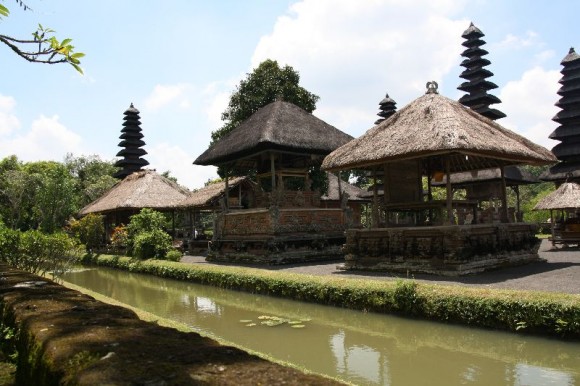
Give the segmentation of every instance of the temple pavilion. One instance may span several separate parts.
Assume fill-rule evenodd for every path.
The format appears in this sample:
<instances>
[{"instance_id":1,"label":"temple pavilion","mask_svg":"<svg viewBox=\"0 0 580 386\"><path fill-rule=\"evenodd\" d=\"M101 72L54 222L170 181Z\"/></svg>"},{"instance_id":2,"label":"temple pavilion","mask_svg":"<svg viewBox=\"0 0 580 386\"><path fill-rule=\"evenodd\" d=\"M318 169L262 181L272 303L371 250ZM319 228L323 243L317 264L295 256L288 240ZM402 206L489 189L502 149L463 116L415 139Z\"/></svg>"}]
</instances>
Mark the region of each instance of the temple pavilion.
<instances>
[{"instance_id":1,"label":"temple pavilion","mask_svg":"<svg viewBox=\"0 0 580 386\"><path fill-rule=\"evenodd\" d=\"M382 181L384 194L380 203L376 187L373 202L373 227L369 229L350 229L346 231L345 269L370 269L406 272L421 272L454 275L473 273L506 265L538 260L539 240L535 237L536 225L509 222L506 194L505 167L512 165L544 165L553 163L557 159L551 152L457 102L438 94L436 82L429 82L426 94L416 99L358 138L335 150L324 159L322 168L331 171L357 169L371 171L375 182ZM458 172L474 172L496 168L500 171L501 206L499 210L499 222L495 223L458 225L456 217L457 209L475 210L478 201L453 198L450 174ZM446 176L446 199L439 200L432 198L431 179L439 180ZM383 213L384 223L378 223L379 212Z\"/></svg>"},{"instance_id":2,"label":"temple pavilion","mask_svg":"<svg viewBox=\"0 0 580 386\"><path fill-rule=\"evenodd\" d=\"M207 258L211 261L239 261L253 263L277 264L290 262L341 258L341 246L344 242L344 230L348 227L346 206L327 208L321 206L321 191L315 187L315 177L325 174L320 171L316 172L325 156L338 147L347 143L352 137L293 104L283 101L275 101L263 107L200 155L193 163L200 165L213 165L221 167L226 174L225 184L227 192L230 175L251 174L257 186L246 207L231 207L229 200L223 200L223 210L218 213L214 225L214 232Z\"/></svg>"}]
</instances>

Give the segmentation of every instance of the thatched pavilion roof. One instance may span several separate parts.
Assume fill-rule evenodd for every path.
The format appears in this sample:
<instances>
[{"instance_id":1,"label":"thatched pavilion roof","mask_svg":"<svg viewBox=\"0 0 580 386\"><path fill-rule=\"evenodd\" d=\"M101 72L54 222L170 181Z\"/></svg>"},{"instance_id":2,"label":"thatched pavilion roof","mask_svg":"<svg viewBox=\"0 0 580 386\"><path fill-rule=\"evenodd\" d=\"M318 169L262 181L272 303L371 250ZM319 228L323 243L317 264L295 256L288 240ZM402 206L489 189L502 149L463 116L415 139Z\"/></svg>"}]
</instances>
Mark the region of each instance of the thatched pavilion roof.
<instances>
[{"instance_id":1,"label":"thatched pavilion roof","mask_svg":"<svg viewBox=\"0 0 580 386\"><path fill-rule=\"evenodd\" d=\"M457 102L436 93L428 93L413 101L380 124L370 129L362 136L335 150L324 159L322 166L325 170L367 169L385 162L407 159L435 157L445 155L450 159L450 172L457 172L490 168L509 165L524 164L542 165L555 162L556 158L550 151L505 128L491 120Z\"/></svg>"},{"instance_id":2,"label":"thatched pavilion roof","mask_svg":"<svg viewBox=\"0 0 580 386\"><path fill-rule=\"evenodd\" d=\"M79 213L82 216L92 213L103 213L121 210L132 210L145 208L160 209L166 209L170 208L188 196L189 191L170 180L151 170L145 170L132 173L117 183L108 191L102 196L93 202L81 209Z\"/></svg>"},{"instance_id":3,"label":"thatched pavilion roof","mask_svg":"<svg viewBox=\"0 0 580 386\"><path fill-rule=\"evenodd\" d=\"M343 193L347 193L349 197L349 201L362 201L367 202L370 200L364 197L367 192L359 187L352 185L346 182L342 181L340 188ZM331 173L327 173L328 177L328 188L327 193L321 197L321 200L326 201L339 201L339 193L338 178L335 174Z\"/></svg>"},{"instance_id":4,"label":"thatched pavilion roof","mask_svg":"<svg viewBox=\"0 0 580 386\"><path fill-rule=\"evenodd\" d=\"M562 184L559 188L539 201L534 208L534 210L565 209L576 209L580 208L580 185L572 182L567 182Z\"/></svg>"},{"instance_id":5,"label":"thatched pavilion roof","mask_svg":"<svg viewBox=\"0 0 580 386\"><path fill-rule=\"evenodd\" d=\"M488 182L497 182L501 181L501 172L499 168L495 168L493 169L489 169L479 170L475 173L471 172L463 172L451 174L451 185L454 186L459 187ZM504 172L504 177L507 185L512 186L539 183L539 180L526 170L516 166L506 166ZM446 186L447 176L444 175L442 181L432 181L432 186Z\"/></svg>"},{"instance_id":6,"label":"thatched pavilion roof","mask_svg":"<svg viewBox=\"0 0 580 386\"><path fill-rule=\"evenodd\" d=\"M265 151L276 151L303 154L315 154L323 156L351 140L352 137L293 104L282 101L275 101L261 108L250 117L200 155L193 163L199 165L219 165L243 158L251 157Z\"/></svg>"},{"instance_id":7,"label":"thatched pavilion roof","mask_svg":"<svg viewBox=\"0 0 580 386\"><path fill-rule=\"evenodd\" d=\"M175 205L176 207L189 208L194 208L207 207L209 206L224 195L226 190L225 181L222 181L210 184L192 193L183 200ZM245 176L235 177L228 180L228 186L230 189L236 187L240 184L249 179L249 178Z\"/></svg>"}]
</instances>

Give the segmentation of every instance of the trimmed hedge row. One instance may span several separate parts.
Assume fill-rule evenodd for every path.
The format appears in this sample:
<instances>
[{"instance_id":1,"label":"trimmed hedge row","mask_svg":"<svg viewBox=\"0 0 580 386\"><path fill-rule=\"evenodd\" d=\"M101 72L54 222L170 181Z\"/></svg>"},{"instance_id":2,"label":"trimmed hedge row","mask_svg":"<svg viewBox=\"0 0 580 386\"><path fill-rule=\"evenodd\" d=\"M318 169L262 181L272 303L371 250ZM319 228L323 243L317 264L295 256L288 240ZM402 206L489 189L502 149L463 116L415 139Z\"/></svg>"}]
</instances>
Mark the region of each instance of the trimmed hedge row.
<instances>
[{"instance_id":1,"label":"trimmed hedge row","mask_svg":"<svg viewBox=\"0 0 580 386\"><path fill-rule=\"evenodd\" d=\"M107 255L85 256L85 262L98 265L225 288L359 310L381 313L391 313L430 320L503 330L550 335L575 339L580 339L580 296L575 295L541 292L482 289L458 286L444 286L418 283L412 280L380 281L297 274L241 267L194 265L156 260L139 261L131 258Z\"/></svg>"}]
</instances>

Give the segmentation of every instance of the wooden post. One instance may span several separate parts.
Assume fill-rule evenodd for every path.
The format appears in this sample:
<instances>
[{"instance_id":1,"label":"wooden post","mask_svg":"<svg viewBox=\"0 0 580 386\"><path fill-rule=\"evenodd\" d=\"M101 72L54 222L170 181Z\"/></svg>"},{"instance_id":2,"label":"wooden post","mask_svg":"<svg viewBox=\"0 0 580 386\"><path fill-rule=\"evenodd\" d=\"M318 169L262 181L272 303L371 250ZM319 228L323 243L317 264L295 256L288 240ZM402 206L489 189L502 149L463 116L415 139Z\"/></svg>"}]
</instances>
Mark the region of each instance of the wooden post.
<instances>
[{"instance_id":1,"label":"wooden post","mask_svg":"<svg viewBox=\"0 0 580 386\"><path fill-rule=\"evenodd\" d=\"M224 206L225 212L227 212L229 208L229 177L227 168L224 167L225 173L225 183L224 202Z\"/></svg>"},{"instance_id":2,"label":"wooden post","mask_svg":"<svg viewBox=\"0 0 580 386\"><path fill-rule=\"evenodd\" d=\"M553 214L553 209L550 209L550 213L551 229L552 247L556 246L555 245L555 226Z\"/></svg>"},{"instance_id":3,"label":"wooden post","mask_svg":"<svg viewBox=\"0 0 580 386\"><path fill-rule=\"evenodd\" d=\"M386 163L383 166L383 195L384 193L383 201L385 205L385 219L385 223L388 228L389 225L389 212L386 208L387 208L387 204L390 203L391 199L390 194L390 170L389 165L390 164Z\"/></svg>"},{"instance_id":4,"label":"wooden post","mask_svg":"<svg viewBox=\"0 0 580 386\"><path fill-rule=\"evenodd\" d=\"M271 178L272 192L274 192L276 188L276 182L275 169L275 165L274 154L272 153L270 153Z\"/></svg>"},{"instance_id":5,"label":"wooden post","mask_svg":"<svg viewBox=\"0 0 580 386\"><path fill-rule=\"evenodd\" d=\"M340 169L337 173L338 183L338 189L339 203L343 204L342 203L342 196L341 179L341 173Z\"/></svg>"},{"instance_id":6,"label":"wooden post","mask_svg":"<svg viewBox=\"0 0 580 386\"><path fill-rule=\"evenodd\" d=\"M445 160L446 185L446 205L448 217L447 220L449 225L454 223L453 219L452 202L453 194L451 185L450 170L450 160L448 155Z\"/></svg>"},{"instance_id":7,"label":"wooden post","mask_svg":"<svg viewBox=\"0 0 580 386\"><path fill-rule=\"evenodd\" d=\"M377 182L377 178L376 167L374 167L373 170L373 196L372 217L372 227L374 228L378 227L378 199Z\"/></svg>"},{"instance_id":8,"label":"wooden post","mask_svg":"<svg viewBox=\"0 0 580 386\"><path fill-rule=\"evenodd\" d=\"M501 175L501 198L502 204L501 217L501 221L502 223L506 223L510 222L508 214L507 193L505 178L505 167L501 165L500 169Z\"/></svg>"},{"instance_id":9,"label":"wooden post","mask_svg":"<svg viewBox=\"0 0 580 386\"><path fill-rule=\"evenodd\" d=\"M516 222L522 222L523 220L523 213L521 213L520 193L518 184L512 187L516 195Z\"/></svg>"}]
</instances>

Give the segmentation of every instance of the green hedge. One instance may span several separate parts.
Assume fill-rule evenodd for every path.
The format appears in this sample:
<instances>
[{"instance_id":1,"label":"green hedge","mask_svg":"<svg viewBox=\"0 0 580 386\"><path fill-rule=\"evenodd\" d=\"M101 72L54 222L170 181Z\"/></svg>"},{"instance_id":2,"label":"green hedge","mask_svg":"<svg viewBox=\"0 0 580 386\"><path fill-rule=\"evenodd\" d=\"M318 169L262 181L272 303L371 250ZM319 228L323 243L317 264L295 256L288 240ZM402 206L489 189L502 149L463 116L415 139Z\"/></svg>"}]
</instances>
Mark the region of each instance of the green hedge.
<instances>
[{"instance_id":1,"label":"green hedge","mask_svg":"<svg viewBox=\"0 0 580 386\"><path fill-rule=\"evenodd\" d=\"M538 334L545 334L574 339L580 339L580 296L574 295L540 292L481 289L469 287L424 284L409 280L386 281L353 279L288 273L250 268L183 264L183 263L154 260L140 261L126 257L101 255L87 256L84 262L142 273L231 289L365 311L383 313L391 313L437 321L489 328Z\"/></svg>"}]
</instances>

